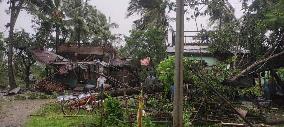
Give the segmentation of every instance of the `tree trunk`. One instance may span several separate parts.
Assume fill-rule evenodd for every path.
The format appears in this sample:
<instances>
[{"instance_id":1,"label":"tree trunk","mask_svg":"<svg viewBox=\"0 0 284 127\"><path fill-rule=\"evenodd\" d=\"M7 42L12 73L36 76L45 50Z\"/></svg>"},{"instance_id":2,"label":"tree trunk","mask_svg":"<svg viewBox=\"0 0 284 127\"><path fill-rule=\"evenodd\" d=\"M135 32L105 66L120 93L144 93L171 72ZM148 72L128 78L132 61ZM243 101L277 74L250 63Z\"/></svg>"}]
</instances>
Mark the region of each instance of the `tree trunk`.
<instances>
[{"instance_id":1,"label":"tree trunk","mask_svg":"<svg viewBox=\"0 0 284 127\"><path fill-rule=\"evenodd\" d=\"M13 30L12 30L14 26L10 26L9 38L8 51L8 73L9 81L10 89L13 89L17 87L14 74L13 63L13 43L12 45L13 41Z\"/></svg>"},{"instance_id":2,"label":"tree trunk","mask_svg":"<svg viewBox=\"0 0 284 127\"><path fill-rule=\"evenodd\" d=\"M76 29L78 30L77 33L77 38L78 46L80 46L80 42L81 38L80 36L81 32L81 28ZM81 26L80 24L79 26Z\"/></svg>"},{"instance_id":3,"label":"tree trunk","mask_svg":"<svg viewBox=\"0 0 284 127\"><path fill-rule=\"evenodd\" d=\"M25 66L25 80L26 88L29 88L30 86L31 81L30 80L29 75L30 77L30 70L31 66L27 65L29 66Z\"/></svg>"},{"instance_id":4,"label":"tree trunk","mask_svg":"<svg viewBox=\"0 0 284 127\"><path fill-rule=\"evenodd\" d=\"M266 65L273 64L272 62L275 60L277 60L280 58L278 57L284 56L284 51L281 52L273 55L257 61L251 65L249 66L245 69L241 71L242 72L228 80L229 83L235 82L236 81L242 77L243 76L247 75L252 72L255 71L257 71L257 67L261 66L260 67L261 69L261 67L265 68L263 67L266 63Z\"/></svg>"},{"instance_id":5,"label":"tree trunk","mask_svg":"<svg viewBox=\"0 0 284 127\"><path fill-rule=\"evenodd\" d=\"M56 22L56 37L55 44L55 48L56 52L55 50L56 54L58 52L59 38L59 31L60 33L59 28L59 26Z\"/></svg>"},{"instance_id":6,"label":"tree trunk","mask_svg":"<svg viewBox=\"0 0 284 127\"><path fill-rule=\"evenodd\" d=\"M23 0L20 0L17 6L16 5L16 0L10 0L11 4L10 9L11 9L11 13L9 27L10 27L8 41L9 41L8 46L8 71L9 83L10 89L16 88L17 87L14 74L13 63L13 45L14 33L14 27L22 6L23 2Z\"/></svg>"}]
</instances>

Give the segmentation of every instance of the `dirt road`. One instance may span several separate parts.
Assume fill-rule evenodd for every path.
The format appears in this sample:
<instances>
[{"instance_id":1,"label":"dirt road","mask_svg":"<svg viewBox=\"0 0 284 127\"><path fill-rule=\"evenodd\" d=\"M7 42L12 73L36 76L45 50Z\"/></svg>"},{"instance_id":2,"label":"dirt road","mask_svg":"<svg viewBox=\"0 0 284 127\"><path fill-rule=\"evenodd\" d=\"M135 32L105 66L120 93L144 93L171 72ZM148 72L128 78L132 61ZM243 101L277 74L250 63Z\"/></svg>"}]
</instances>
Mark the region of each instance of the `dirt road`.
<instances>
[{"instance_id":1,"label":"dirt road","mask_svg":"<svg viewBox=\"0 0 284 127\"><path fill-rule=\"evenodd\" d=\"M24 125L24 124L30 115L38 110L45 104L51 102L51 100L47 100L26 100L10 101L2 102L2 104L0 114L0 127L23 127Z\"/></svg>"}]
</instances>

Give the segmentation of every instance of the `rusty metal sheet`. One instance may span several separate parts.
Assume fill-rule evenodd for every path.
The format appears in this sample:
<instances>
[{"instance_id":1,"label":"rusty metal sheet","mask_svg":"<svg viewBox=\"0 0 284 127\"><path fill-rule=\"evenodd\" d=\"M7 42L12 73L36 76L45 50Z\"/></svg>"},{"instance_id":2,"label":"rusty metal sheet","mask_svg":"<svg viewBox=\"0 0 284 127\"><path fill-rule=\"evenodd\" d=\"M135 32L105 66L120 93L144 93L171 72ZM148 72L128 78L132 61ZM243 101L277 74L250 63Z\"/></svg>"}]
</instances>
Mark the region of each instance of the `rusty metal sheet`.
<instances>
[{"instance_id":1,"label":"rusty metal sheet","mask_svg":"<svg viewBox=\"0 0 284 127\"><path fill-rule=\"evenodd\" d=\"M96 46L83 46L63 44L58 47L58 52L61 53L72 53L83 54L87 54L104 55L105 53L109 53L114 54L116 52L114 48L110 47Z\"/></svg>"},{"instance_id":2,"label":"rusty metal sheet","mask_svg":"<svg viewBox=\"0 0 284 127\"><path fill-rule=\"evenodd\" d=\"M38 49L30 51L32 52L34 58L38 61L44 64L50 64L57 61L69 61L63 57L52 52L44 49Z\"/></svg>"}]
</instances>

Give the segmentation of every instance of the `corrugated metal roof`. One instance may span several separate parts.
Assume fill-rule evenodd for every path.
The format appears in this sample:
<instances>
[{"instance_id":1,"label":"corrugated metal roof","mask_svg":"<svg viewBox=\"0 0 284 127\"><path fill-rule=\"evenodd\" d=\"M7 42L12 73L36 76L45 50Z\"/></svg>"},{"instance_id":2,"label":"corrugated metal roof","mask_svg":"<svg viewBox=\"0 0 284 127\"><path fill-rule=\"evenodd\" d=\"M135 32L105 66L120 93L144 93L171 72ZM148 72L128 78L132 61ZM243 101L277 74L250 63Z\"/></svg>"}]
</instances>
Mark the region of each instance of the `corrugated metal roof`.
<instances>
[{"instance_id":1,"label":"corrugated metal roof","mask_svg":"<svg viewBox=\"0 0 284 127\"><path fill-rule=\"evenodd\" d=\"M210 54L210 52L208 48L208 45L184 45L184 53L195 54ZM249 50L243 49L245 48L236 47L232 47L228 50L232 53L245 53L245 54L249 53ZM167 52L170 53L175 53L175 46L169 46L171 47L167 47Z\"/></svg>"},{"instance_id":2,"label":"corrugated metal roof","mask_svg":"<svg viewBox=\"0 0 284 127\"><path fill-rule=\"evenodd\" d=\"M201 54L210 53L208 49L208 46L195 46L185 45L184 48L184 53L197 54ZM175 46L170 46L172 47L167 47L167 52L170 53L175 53Z\"/></svg>"},{"instance_id":3,"label":"corrugated metal roof","mask_svg":"<svg viewBox=\"0 0 284 127\"><path fill-rule=\"evenodd\" d=\"M116 59L113 59L110 61L111 65L116 66L120 66L129 65L129 62L125 60L122 60L118 58L114 58Z\"/></svg>"},{"instance_id":4,"label":"corrugated metal roof","mask_svg":"<svg viewBox=\"0 0 284 127\"><path fill-rule=\"evenodd\" d=\"M68 59L65 59L65 58L50 51L43 49L38 49L30 51L32 52L34 58L38 61L44 64L50 64L54 62L63 61L68 61Z\"/></svg>"}]
</instances>

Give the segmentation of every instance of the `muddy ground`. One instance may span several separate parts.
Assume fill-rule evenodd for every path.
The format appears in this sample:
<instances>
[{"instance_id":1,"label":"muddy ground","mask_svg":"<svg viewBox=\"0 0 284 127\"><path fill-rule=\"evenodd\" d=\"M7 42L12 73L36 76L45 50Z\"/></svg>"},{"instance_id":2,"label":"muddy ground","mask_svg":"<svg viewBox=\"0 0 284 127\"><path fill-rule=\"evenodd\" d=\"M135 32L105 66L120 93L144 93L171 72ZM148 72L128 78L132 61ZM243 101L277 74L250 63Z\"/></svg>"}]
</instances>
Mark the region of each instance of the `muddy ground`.
<instances>
[{"instance_id":1,"label":"muddy ground","mask_svg":"<svg viewBox=\"0 0 284 127\"><path fill-rule=\"evenodd\" d=\"M13 100L3 96L1 97L0 98L0 127L23 127L25 123L30 116L31 115L41 108L44 104L51 102L53 100L48 99L40 100Z\"/></svg>"}]
</instances>

